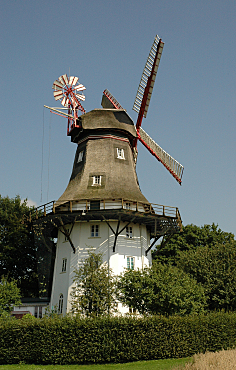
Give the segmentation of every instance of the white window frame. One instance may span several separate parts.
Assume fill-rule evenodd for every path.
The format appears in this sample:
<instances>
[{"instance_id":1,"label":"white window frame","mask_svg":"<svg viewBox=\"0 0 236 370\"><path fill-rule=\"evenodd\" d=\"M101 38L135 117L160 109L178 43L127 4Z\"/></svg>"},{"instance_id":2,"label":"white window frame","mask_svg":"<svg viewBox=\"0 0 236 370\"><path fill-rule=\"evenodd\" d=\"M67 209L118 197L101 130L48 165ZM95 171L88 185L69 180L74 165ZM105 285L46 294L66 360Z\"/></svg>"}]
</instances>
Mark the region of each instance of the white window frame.
<instances>
[{"instance_id":1,"label":"white window frame","mask_svg":"<svg viewBox=\"0 0 236 370\"><path fill-rule=\"evenodd\" d=\"M93 180L93 184L91 185L96 186L101 186L101 175L96 175L92 176Z\"/></svg>"},{"instance_id":2,"label":"white window frame","mask_svg":"<svg viewBox=\"0 0 236 370\"><path fill-rule=\"evenodd\" d=\"M133 230L132 226L127 226L126 229L126 237L130 239L134 238L133 237Z\"/></svg>"},{"instance_id":3,"label":"white window frame","mask_svg":"<svg viewBox=\"0 0 236 370\"><path fill-rule=\"evenodd\" d=\"M95 225L91 225L91 237L99 237L99 225L97 224L93 224Z\"/></svg>"},{"instance_id":4,"label":"white window frame","mask_svg":"<svg viewBox=\"0 0 236 370\"><path fill-rule=\"evenodd\" d=\"M131 210L131 203L127 202L125 203L125 207L127 210Z\"/></svg>"},{"instance_id":5,"label":"white window frame","mask_svg":"<svg viewBox=\"0 0 236 370\"><path fill-rule=\"evenodd\" d=\"M35 306L34 317L38 318L42 318L42 306Z\"/></svg>"},{"instance_id":6,"label":"white window frame","mask_svg":"<svg viewBox=\"0 0 236 370\"><path fill-rule=\"evenodd\" d=\"M79 151L78 160L77 158L77 163L81 162L83 159L83 151L81 151L80 153Z\"/></svg>"},{"instance_id":7,"label":"white window frame","mask_svg":"<svg viewBox=\"0 0 236 370\"><path fill-rule=\"evenodd\" d=\"M117 158L120 159L125 160L125 158L124 149L120 148L117 148Z\"/></svg>"},{"instance_id":8,"label":"white window frame","mask_svg":"<svg viewBox=\"0 0 236 370\"><path fill-rule=\"evenodd\" d=\"M66 272L67 270L67 258L63 258L62 261L62 268L61 272Z\"/></svg>"},{"instance_id":9,"label":"white window frame","mask_svg":"<svg viewBox=\"0 0 236 370\"><path fill-rule=\"evenodd\" d=\"M60 294L59 298L58 313L61 314L62 314L63 308L63 294Z\"/></svg>"},{"instance_id":10,"label":"white window frame","mask_svg":"<svg viewBox=\"0 0 236 370\"><path fill-rule=\"evenodd\" d=\"M135 257L131 256L128 256L126 257L127 269L132 270L134 270L135 264Z\"/></svg>"}]
</instances>

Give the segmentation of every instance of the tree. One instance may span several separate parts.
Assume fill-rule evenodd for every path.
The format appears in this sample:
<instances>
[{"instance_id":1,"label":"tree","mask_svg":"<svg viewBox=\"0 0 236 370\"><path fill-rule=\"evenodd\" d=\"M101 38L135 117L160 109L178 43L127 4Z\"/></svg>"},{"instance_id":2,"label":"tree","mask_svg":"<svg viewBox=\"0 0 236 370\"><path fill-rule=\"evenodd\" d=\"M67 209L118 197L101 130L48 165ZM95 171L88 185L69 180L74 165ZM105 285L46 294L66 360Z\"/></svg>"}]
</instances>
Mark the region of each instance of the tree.
<instances>
[{"instance_id":1,"label":"tree","mask_svg":"<svg viewBox=\"0 0 236 370\"><path fill-rule=\"evenodd\" d=\"M38 288L37 267L36 252L34 244L33 233L27 225L25 216L29 214L30 209L27 205L27 201L25 199L22 203L19 195L12 199L8 197L2 197L0 196L0 275L8 276L9 279L13 279L17 282L17 286L20 288L22 296L26 297L30 295L34 297L38 295Z\"/></svg>"},{"instance_id":2,"label":"tree","mask_svg":"<svg viewBox=\"0 0 236 370\"><path fill-rule=\"evenodd\" d=\"M179 258L179 252L184 251L188 252L189 251L194 250L198 247L207 246L211 247L217 244L235 243L234 234L222 231L218 226L213 223L212 225L206 225L199 227L195 225L191 224L184 227L182 232L175 234L169 239L163 239L162 245L157 245L153 252L153 259L155 259L162 263L167 263L171 264L176 265Z\"/></svg>"},{"instance_id":3,"label":"tree","mask_svg":"<svg viewBox=\"0 0 236 370\"><path fill-rule=\"evenodd\" d=\"M71 295L72 301L71 299L72 312L85 314L87 316L99 316L107 314L116 309L115 292L115 281L111 270L102 260L102 254L97 254L89 251L88 256L82 263L81 267L75 270L75 275L74 280L75 286L72 290Z\"/></svg>"},{"instance_id":4,"label":"tree","mask_svg":"<svg viewBox=\"0 0 236 370\"><path fill-rule=\"evenodd\" d=\"M203 287L193 278L176 267L169 265L165 265L155 262L154 262L152 267L141 270L134 271L128 270L123 274L121 276L118 283L119 299L122 303L128 306L131 306L136 309L141 313L160 314L167 316L176 314L183 315L194 313L203 312L206 305L206 299Z\"/></svg>"},{"instance_id":5,"label":"tree","mask_svg":"<svg viewBox=\"0 0 236 370\"><path fill-rule=\"evenodd\" d=\"M225 244L218 244L211 246L202 246L198 247L194 250L185 251L180 253L178 263L179 268L188 273L204 286L207 296L208 310L224 309L225 311L236 310L236 247L235 242L229 242Z\"/></svg>"},{"instance_id":6,"label":"tree","mask_svg":"<svg viewBox=\"0 0 236 370\"><path fill-rule=\"evenodd\" d=\"M123 304L136 310L140 313L143 314L148 312L148 305L152 298L151 297L153 292L153 288L151 284L150 269L146 268L143 270L135 270L127 269L124 273L120 275L117 281L117 297L119 301Z\"/></svg>"},{"instance_id":7,"label":"tree","mask_svg":"<svg viewBox=\"0 0 236 370\"><path fill-rule=\"evenodd\" d=\"M1 315L5 312L10 312L12 309L14 305L20 305L21 303L20 297L21 297L20 293L20 289L17 286L16 281L12 280L8 281L3 275L0 282L0 315Z\"/></svg>"}]
</instances>

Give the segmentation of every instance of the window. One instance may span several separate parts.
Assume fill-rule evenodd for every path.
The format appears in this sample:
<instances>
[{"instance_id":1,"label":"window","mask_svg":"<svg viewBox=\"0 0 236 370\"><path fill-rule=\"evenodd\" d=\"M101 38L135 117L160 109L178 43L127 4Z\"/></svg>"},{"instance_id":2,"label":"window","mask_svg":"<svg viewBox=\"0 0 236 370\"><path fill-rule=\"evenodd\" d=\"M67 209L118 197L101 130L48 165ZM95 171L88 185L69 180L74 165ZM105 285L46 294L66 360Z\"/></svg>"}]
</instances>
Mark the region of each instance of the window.
<instances>
[{"instance_id":1,"label":"window","mask_svg":"<svg viewBox=\"0 0 236 370\"><path fill-rule=\"evenodd\" d=\"M132 234L132 227L128 227L130 226L126 227L126 237L128 238L132 238L133 237Z\"/></svg>"},{"instance_id":2,"label":"window","mask_svg":"<svg viewBox=\"0 0 236 370\"><path fill-rule=\"evenodd\" d=\"M70 235L70 231L69 228L66 228L68 234L66 235L65 233L64 235L65 239L64 237L64 242L66 242L70 239L68 239L68 235L69 233ZM64 233L64 230L63 231Z\"/></svg>"},{"instance_id":3,"label":"window","mask_svg":"<svg viewBox=\"0 0 236 370\"><path fill-rule=\"evenodd\" d=\"M131 208L131 203L127 203L126 201L125 208L130 210Z\"/></svg>"},{"instance_id":4,"label":"window","mask_svg":"<svg viewBox=\"0 0 236 370\"><path fill-rule=\"evenodd\" d=\"M98 200L99 201L94 200L96 201L90 201L90 210L100 210L100 201Z\"/></svg>"},{"instance_id":5,"label":"window","mask_svg":"<svg viewBox=\"0 0 236 370\"><path fill-rule=\"evenodd\" d=\"M39 316L37 317L42 318L42 306L39 306Z\"/></svg>"},{"instance_id":6,"label":"window","mask_svg":"<svg viewBox=\"0 0 236 370\"><path fill-rule=\"evenodd\" d=\"M60 294L59 301L58 313L61 314L62 314L63 306L63 294Z\"/></svg>"},{"instance_id":7,"label":"window","mask_svg":"<svg viewBox=\"0 0 236 370\"><path fill-rule=\"evenodd\" d=\"M127 257L127 269L135 270L134 269L134 257Z\"/></svg>"},{"instance_id":8,"label":"window","mask_svg":"<svg viewBox=\"0 0 236 370\"><path fill-rule=\"evenodd\" d=\"M62 272L66 272L67 264L67 258L63 258L62 261Z\"/></svg>"},{"instance_id":9,"label":"window","mask_svg":"<svg viewBox=\"0 0 236 370\"><path fill-rule=\"evenodd\" d=\"M36 318L42 318L42 306L35 306L35 310L34 315Z\"/></svg>"},{"instance_id":10,"label":"window","mask_svg":"<svg viewBox=\"0 0 236 370\"><path fill-rule=\"evenodd\" d=\"M101 185L101 176L100 175L96 175L94 176L93 177L93 181L92 185L94 186L95 185Z\"/></svg>"},{"instance_id":11,"label":"window","mask_svg":"<svg viewBox=\"0 0 236 370\"><path fill-rule=\"evenodd\" d=\"M83 151L81 151L78 156L78 158L77 163L81 162L83 159Z\"/></svg>"},{"instance_id":12,"label":"window","mask_svg":"<svg viewBox=\"0 0 236 370\"><path fill-rule=\"evenodd\" d=\"M124 150L125 149L117 148L117 158L121 159L125 159Z\"/></svg>"},{"instance_id":13,"label":"window","mask_svg":"<svg viewBox=\"0 0 236 370\"><path fill-rule=\"evenodd\" d=\"M99 225L91 225L91 237L99 237Z\"/></svg>"}]
</instances>

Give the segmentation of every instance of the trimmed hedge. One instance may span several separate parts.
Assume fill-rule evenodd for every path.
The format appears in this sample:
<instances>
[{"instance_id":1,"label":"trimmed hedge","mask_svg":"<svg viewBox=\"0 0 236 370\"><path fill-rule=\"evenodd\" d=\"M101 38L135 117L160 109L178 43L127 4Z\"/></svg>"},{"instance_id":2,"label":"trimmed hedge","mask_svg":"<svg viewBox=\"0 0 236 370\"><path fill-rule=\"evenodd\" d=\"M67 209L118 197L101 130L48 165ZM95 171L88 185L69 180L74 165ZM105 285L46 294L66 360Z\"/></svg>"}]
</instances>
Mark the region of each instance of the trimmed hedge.
<instances>
[{"instance_id":1,"label":"trimmed hedge","mask_svg":"<svg viewBox=\"0 0 236 370\"><path fill-rule=\"evenodd\" d=\"M142 360L188 357L199 352L214 351L231 348L236 345L236 313L212 313L205 315L167 318L156 316L142 318L124 317L117 317L93 319L82 319L78 317L48 318L33 320L11 320L0 324L0 364L11 364L21 362L39 364L79 364L94 363L127 362Z\"/></svg>"}]
</instances>

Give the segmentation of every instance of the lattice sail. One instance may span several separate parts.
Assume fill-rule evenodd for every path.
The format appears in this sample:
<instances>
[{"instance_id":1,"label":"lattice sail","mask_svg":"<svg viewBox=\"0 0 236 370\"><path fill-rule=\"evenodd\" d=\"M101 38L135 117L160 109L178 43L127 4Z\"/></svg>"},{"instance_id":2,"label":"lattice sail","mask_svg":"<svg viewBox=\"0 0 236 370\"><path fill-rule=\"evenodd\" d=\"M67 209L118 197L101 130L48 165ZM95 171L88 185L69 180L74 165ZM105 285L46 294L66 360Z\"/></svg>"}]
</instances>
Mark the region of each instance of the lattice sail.
<instances>
[{"instance_id":1,"label":"lattice sail","mask_svg":"<svg viewBox=\"0 0 236 370\"><path fill-rule=\"evenodd\" d=\"M165 151L140 127L139 134L138 132L139 139L142 143L150 152L152 154L163 164L177 181L181 184L184 167Z\"/></svg>"},{"instance_id":2,"label":"lattice sail","mask_svg":"<svg viewBox=\"0 0 236 370\"><path fill-rule=\"evenodd\" d=\"M156 35L147 60L140 82L134 103L133 107L132 109L138 113L139 113L142 103L144 96L145 90L147 86L149 77L150 77L152 73L152 77L148 92L147 92L145 108L144 109L143 116L146 118L147 113L149 105L154 84L161 56L163 50L164 44L161 40L158 35Z\"/></svg>"}]
</instances>

